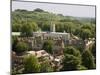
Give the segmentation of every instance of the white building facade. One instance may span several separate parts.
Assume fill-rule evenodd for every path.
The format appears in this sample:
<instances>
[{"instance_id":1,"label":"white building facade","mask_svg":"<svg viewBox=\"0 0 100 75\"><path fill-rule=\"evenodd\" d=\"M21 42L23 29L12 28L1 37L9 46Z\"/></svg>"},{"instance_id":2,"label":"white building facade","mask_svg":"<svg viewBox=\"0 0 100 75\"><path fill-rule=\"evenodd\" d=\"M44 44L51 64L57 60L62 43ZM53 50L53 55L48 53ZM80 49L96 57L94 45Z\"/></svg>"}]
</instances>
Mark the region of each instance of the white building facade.
<instances>
[{"instance_id":1,"label":"white building facade","mask_svg":"<svg viewBox=\"0 0 100 75\"><path fill-rule=\"evenodd\" d=\"M20 37L21 33L19 32L12 32L12 36L19 36L19 40L21 41L22 40L27 40L28 42L29 43L30 43L32 49L35 50L41 50L45 41L49 40L53 40L54 46L54 48L52 49L57 50L62 48L62 45L67 45L68 41L69 39L70 41L70 33L63 32L65 33L59 32L54 32L56 31L55 28L55 24L53 24L50 29L52 31L48 32L43 32L39 31L37 32L33 32L33 36L31 37L26 37L28 38L24 37Z\"/></svg>"}]
</instances>

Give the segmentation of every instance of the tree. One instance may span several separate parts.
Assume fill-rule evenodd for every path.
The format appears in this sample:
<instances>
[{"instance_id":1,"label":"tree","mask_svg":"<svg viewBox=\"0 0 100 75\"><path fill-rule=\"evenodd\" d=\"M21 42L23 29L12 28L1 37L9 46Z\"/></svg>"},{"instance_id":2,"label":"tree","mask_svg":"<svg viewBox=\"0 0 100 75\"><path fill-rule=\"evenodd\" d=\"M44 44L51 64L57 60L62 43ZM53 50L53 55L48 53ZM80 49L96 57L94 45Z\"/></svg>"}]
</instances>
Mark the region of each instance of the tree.
<instances>
[{"instance_id":1,"label":"tree","mask_svg":"<svg viewBox=\"0 0 100 75\"><path fill-rule=\"evenodd\" d=\"M39 29L37 23L36 23L32 21L33 22L29 21L29 23L32 27L33 32L34 31L37 31Z\"/></svg>"},{"instance_id":2,"label":"tree","mask_svg":"<svg viewBox=\"0 0 100 75\"><path fill-rule=\"evenodd\" d=\"M94 37L93 38L95 37L95 25L88 24L84 24L86 25L81 26L79 33L80 37L84 40L90 38Z\"/></svg>"},{"instance_id":3,"label":"tree","mask_svg":"<svg viewBox=\"0 0 100 75\"><path fill-rule=\"evenodd\" d=\"M50 64L49 60L44 60L41 64L40 71L43 72L53 72L53 69L51 65Z\"/></svg>"},{"instance_id":4,"label":"tree","mask_svg":"<svg viewBox=\"0 0 100 75\"><path fill-rule=\"evenodd\" d=\"M40 65L37 58L35 56L31 55L29 56L27 56L24 61L24 72L27 73L35 73L40 72Z\"/></svg>"},{"instance_id":5,"label":"tree","mask_svg":"<svg viewBox=\"0 0 100 75\"><path fill-rule=\"evenodd\" d=\"M73 32L74 26L72 22L67 22L66 24L65 22L64 29L67 31L65 32L72 33Z\"/></svg>"},{"instance_id":6,"label":"tree","mask_svg":"<svg viewBox=\"0 0 100 75\"><path fill-rule=\"evenodd\" d=\"M48 22L44 22L40 23L41 25L41 29L44 31L50 31L50 23Z\"/></svg>"},{"instance_id":7,"label":"tree","mask_svg":"<svg viewBox=\"0 0 100 75\"><path fill-rule=\"evenodd\" d=\"M96 58L96 41L92 46L91 51L94 57Z\"/></svg>"},{"instance_id":8,"label":"tree","mask_svg":"<svg viewBox=\"0 0 100 75\"><path fill-rule=\"evenodd\" d=\"M84 40L90 38L92 35L91 31L88 29L82 29L80 32L80 37Z\"/></svg>"},{"instance_id":9,"label":"tree","mask_svg":"<svg viewBox=\"0 0 100 75\"><path fill-rule=\"evenodd\" d=\"M92 54L89 50L85 50L82 55L82 63L86 68L90 69L94 69L95 67L94 58Z\"/></svg>"},{"instance_id":10,"label":"tree","mask_svg":"<svg viewBox=\"0 0 100 75\"><path fill-rule=\"evenodd\" d=\"M18 42L17 36L12 36L12 50L15 51L16 45Z\"/></svg>"},{"instance_id":11,"label":"tree","mask_svg":"<svg viewBox=\"0 0 100 75\"><path fill-rule=\"evenodd\" d=\"M94 42L89 49L92 54L93 55L95 64L96 64L96 41L94 41Z\"/></svg>"},{"instance_id":12,"label":"tree","mask_svg":"<svg viewBox=\"0 0 100 75\"><path fill-rule=\"evenodd\" d=\"M73 70L77 70L79 69L77 67L81 64L81 60L79 58L69 54L66 54L64 58L63 64L65 64L63 66L63 70L66 71L66 70L69 71Z\"/></svg>"},{"instance_id":13,"label":"tree","mask_svg":"<svg viewBox=\"0 0 100 75\"><path fill-rule=\"evenodd\" d=\"M84 25L80 28L83 29L87 29L92 30L92 26L88 24Z\"/></svg>"},{"instance_id":14,"label":"tree","mask_svg":"<svg viewBox=\"0 0 100 75\"><path fill-rule=\"evenodd\" d=\"M33 31L37 31L38 30L38 26L35 22L31 21L24 22L23 20L21 30L21 35L24 36L29 37L33 35Z\"/></svg>"},{"instance_id":15,"label":"tree","mask_svg":"<svg viewBox=\"0 0 100 75\"><path fill-rule=\"evenodd\" d=\"M28 24L27 26L26 24L22 26L21 31L21 35L24 36L29 37L27 36L32 36L33 32L32 25Z\"/></svg>"},{"instance_id":16,"label":"tree","mask_svg":"<svg viewBox=\"0 0 100 75\"><path fill-rule=\"evenodd\" d=\"M38 12L43 12L45 11L39 8L37 8L33 11Z\"/></svg>"},{"instance_id":17,"label":"tree","mask_svg":"<svg viewBox=\"0 0 100 75\"><path fill-rule=\"evenodd\" d=\"M62 23L57 23L56 27L56 31L59 32L63 32L64 30L64 24Z\"/></svg>"},{"instance_id":18,"label":"tree","mask_svg":"<svg viewBox=\"0 0 100 75\"><path fill-rule=\"evenodd\" d=\"M81 58L81 56L79 50L78 50L75 48L71 46L69 46L65 48L64 51L64 55L68 54L73 55L77 57Z\"/></svg>"},{"instance_id":19,"label":"tree","mask_svg":"<svg viewBox=\"0 0 100 75\"><path fill-rule=\"evenodd\" d=\"M15 48L15 52L21 53L25 51L28 51L29 49L29 47L27 43L23 42L18 42Z\"/></svg>"},{"instance_id":20,"label":"tree","mask_svg":"<svg viewBox=\"0 0 100 75\"><path fill-rule=\"evenodd\" d=\"M12 25L12 31L15 32L19 32L21 27L19 26L21 25Z\"/></svg>"},{"instance_id":21,"label":"tree","mask_svg":"<svg viewBox=\"0 0 100 75\"><path fill-rule=\"evenodd\" d=\"M81 29L79 27L75 29L74 35L78 36L79 38L80 36Z\"/></svg>"},{"instance_id":22,"label":"tree","mask_svg":"<svg viewBox=\"0 0 100 75\"><path fill-rule=\"evenodd\" d=\"M17 9L14 11L18 12L16 11L21 12L27 12L27 10L23 9Z\"/></svg>"},{"instance_id":23,"label":"tree","mask_svg":"<svg viewBox=\"0 0 100 75\"><path fill-rule=\"evenodd\" d=\"M79 51L73 47L71 46L70 46L66 48L65 47L64 54L63 66L62 70L66 71L66 70L70 71L71 70L78 70L87 69L81 65L82 61L81 60L81 55Z\"/></svg>"},{"instance_id":24,"label":"tree","mask_svg":"<svg viewBox=\"0 0 100 75\"><path fill-rule=\"evenodd\" d=\"M52 54L53 53L52 48L53 50L53 42L50 40L48 40L44 42L42 49L46 50L47 52Z\"/></svg>"},{"instance_id":25,"label":"tree","mask_svg":"<svg viewBox=\"0 0 100 75\"><path fill-rule=\"evenodd\" d=\"M81 65L77 66L77 69L80 70L87 70L87 68L85 66Z\"/></svg>"}]
</instances>

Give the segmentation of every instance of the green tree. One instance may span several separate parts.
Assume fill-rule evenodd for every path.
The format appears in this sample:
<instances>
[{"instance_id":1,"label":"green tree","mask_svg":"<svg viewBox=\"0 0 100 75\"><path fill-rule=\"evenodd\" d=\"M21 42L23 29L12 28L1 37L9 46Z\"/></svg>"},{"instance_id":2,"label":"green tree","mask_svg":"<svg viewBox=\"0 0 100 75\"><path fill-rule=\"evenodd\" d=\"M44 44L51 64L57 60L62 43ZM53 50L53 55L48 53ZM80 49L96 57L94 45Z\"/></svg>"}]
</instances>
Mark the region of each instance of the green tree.
<instances>
[{"instance_id":1,"label":"green tree","mask_svg":"<svg viewBox=\"0 0 100 75\"><path fill-rule=\"evenodd\" d=\"M21 30L21 34L22 36L26 36L27 37L32 36L33 31L32 26L33 25L28 24L27 26L26 24L22 26Z\"/></svg>"},{"instance_id":2,"label":"green tree","mask_svg":"<svg viewBox=\"0 0 100 75\"><path fill-rule=\"evenodd\" d=\"M31 55L29 56L27 56L24 61L24 72L27 73L35 73L40 72L40 65L37 58L35 56Z\"/></svg>"},{"instance_id":3,"label":"green tree","mask_svg":"<svg viewBox=\"0 0 100 75\"><path fill-rule=\"evenodd\" d=\"M50 40L48 40L44 42L42 49L46 50L47 52L52 54L53 53L52 48L53 50L53 42Z\"/></svg>"},{"instance_id":4,"label":"green tree","mask_svg":"<svg viewBox=\"0 0 100 75\"><path fill-rule=\"evenodd\" d=\"M59 32L63 32L64 30L64 25L65 24L61 23L58 22L56 26L56 31Z\"/></svg>"},{"instance_id":5,"label":"green tree","mask_svg":"<svg viewBox=\"0 0 100 75\"><path fill-rule=\"evenodd\" d=\"M77 69L80 70L87 70L87 68L85 66L81 65L77 66Z\"/></svg>"},{"instance_id":6,"label":"green tree","mask_svg":"<svg viewBox=\"0 0 100 75\"><path fill-rule=\"evenodd\" d=\"M41 64L41 66L40 71L43 72L53 72L53 69L51 65L50 64L49 60L44 60Z\"/></svg>"},{"instance_id":7,"label":"green tree","mask_svg":"<svg viewBox=\"0 0 100 75\"><path fill-rule=\"evenodd\" d=\"M66 71L66 70L69 71L74 70L78 70L78 66L81 64L81 60L77 57L69 54L66 54L64 58L63 65L64 63L63 68L63 70Z\"/></svg>"},{"instance_id":8,"label":"green tree","mask_svg":"<svg viewBox=\"0 0 100 75\"><path fill-rule=\"evenodd\" d=\"M96 59L96 41L92 46L92 47L91 51L93 55Z\"/></svg>"},{"instance_id":9,"label":"green tree","mask_svg":"<svg viewBox=\"0 0 100 75\"><path fill-rule=\"evenodd\" d=\"M82 29L80 32L80 37L84 40L90 38L92 35L91 31L88 29Z\"/></svg>"},{"instance_id":10,"label":"green tree","mask_svg":"<svg viewBox=\"0 0 100 75\"><path fill-rule=\"evenodd\" d=\"M92 26L88 24L84 25L80 28L83 29L87 29L92 30Z\"/></svg>"},{"instance_id":11,"label":"green tree","mask_svg":"<svg viewBox=\"0 0 100 75\"><path fill-rule=\"evenodd\" d=\"M33 35L33 31L37 31L38 30L38 26L35 22L31 21L24 22L23 20L21 30L21 35L24 36L28 37Z\"/></svg>"},{"instance_id":12,"label":"green tree","mask_svg":"<svg viewBox=\"0 0 100 75\"><path fill-rule=\"evenodd\" d=\"M27 43L23 42L19 42L16 44L15 51L16 52L20 53L23 52L30 50L29 49L29 45Z\"/></svg>"},{"instance_id":13,"label":"green tree","mask_svg":"<svg viewBox=\"0 0 100 75\"><path fill-rule=\"evenodd\" d=\"M74 35L78 36L79 37L80 37L80 33L81 31L80 27L79 27L75 29Z\"/></svg>"},{"instance_id":14,"label":"green tree","mask_svg":"<svg viewBox=\"0 0 100 75\"><path fill-rule=\"evenodd\" d=\"M15 32L19 32L21 27L19 26L21 25L12 25L12 31Z\"/></svg>"},{"instance_id":15,"label":"green tree","mask_svg":"<svg viewBox=\"0 0 100 75\"><path fill-rule=\"evenodd\" d=\"M32 27L33 32L34 31L37 31L39 29L37 23L32 21L33 22L29 21L29 23Z\"/></svg>"},{"instance_id":16,"label":"green tree","mask_svg":"<svg viewBox=\"0 0 100 75\"><path fill-rule=\"evenodd\" d=\"M38 12L43 12L45 11L39 8L37 8L33 11Z\"/></svg>"},{"instance_id":17,"label":"green tree","mask_svg":"<svg viewBox=\"0 0 100 75\"><path fill-rule=\"evenodd\" d=\"M73 55L77 57L81 58L81 56L79 50L78 50L72 46L67 46L69 47L66 47L64 51L64 55L68 54Z\"/></svg>"},{"instance_id":18,"label":"green tree","mask_svg":"<svg viewBox=\"0 0 100 75\"><path fill-rule=\"evenodd\" d=\"M67 31L65 32L72 33L73 32L74 26L72 22L66 22L64 26L64 29Z\"/></svg>"},{"instance_id":19,"label":"green tree","mask_svg":"<svg viewBox=\"0 0 100 75\"><path fill-rule=\"evenodd\" d=\"M85 50L82 55L82 63L86 68L90 69L94 69L95 67L94 58L92 54L89 50Z\"/></svg>"},{"instance_id":20,"label":"green tree","mask_svg":"<svg viewBox=\"0 0 100 75\"><path fill-rule=\"evenodd\" d=\"M50 31L50 23L48 22L42 22L41 25L41 29L44 31Z\"/></svg>"},{"instance_id":21,"label":"green tree","mask_svg":"<svg viewBox=\"0 0 100 75\"><path fill-rule=\"evenodd\" d=\"M15 36L12 36L12 50L15 51L16 45L18 43L18 39L17 38L19 37Z\"/></svg>"},{"instance_id":22,"label":"green tree","mask_svg":"<svg viewBox=\"0 0 100 75\"><path fill-rule=\"evenodd\" d=\"M74 70L80 70L87 69L85 67L81 65L82 61L81 60L81 55L79 51L78 50L71 46L70 46L66 48L65 47L64 54L63 66L62 70L66 71L67 69L67 71Z\"/></svg>"}]
</instances>

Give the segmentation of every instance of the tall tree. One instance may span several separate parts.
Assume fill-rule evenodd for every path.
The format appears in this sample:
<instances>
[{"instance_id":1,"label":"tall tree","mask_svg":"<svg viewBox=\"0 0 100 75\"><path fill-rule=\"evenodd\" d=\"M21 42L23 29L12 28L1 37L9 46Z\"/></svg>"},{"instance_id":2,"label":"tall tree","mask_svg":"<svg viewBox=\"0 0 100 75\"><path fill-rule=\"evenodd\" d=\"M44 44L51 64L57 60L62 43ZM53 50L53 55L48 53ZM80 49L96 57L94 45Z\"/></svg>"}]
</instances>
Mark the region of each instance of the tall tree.
<instances>
[{"instance_id":1,"label":"tall tree","mask_svg":"<svg viewBox=\"0 0 100 75\"><path fill-rule=\"evenodd\" d=\"M81 55L79 51L73 47L71 46L70 46L66 48L65 47L64 54L63 66L62 70L66 71L66 70L70 71L71 70L78 70L87 69L85 67L81 65L82 61L81 60Z\"/></svg>"},{"instance_id":2,"label":"tall tree","mask_svg":"<svg viewBox=\"0 0 100 75\"><path fill-rule=\"evenodd\" d=\"M90 38L92 35L91 31L88 29L82 29L80 32L80 37L84 40Z\"/></svg>"},{"instance_id":3,"label":"tall tree","mask_svg":"<svg viewBox=\"0 0 100 75\"><path fill-rule=\"evenodd\" d=\"M26 36L27 37L32 36L33 32L32 25L28 24L29 25L26 24L22 26L21 30L21 34L22 36Z\"/></svg>"},{"instance_id":4,"label":"tall tree","mask_svg":"<svg viewBox=\"0 0 100 75\"><path fill-rule=\"evenodd\" d=\"M94 58L92 54L89 50L85 50L82 55L82 64L89 69L94 69L95 67Z\"/></svg>"},{"instance_id":5,"label":"tall tree","mask_svg":"<svg viewBox=\"0 0 100 75\"><path fill-rule=\"evenodd\" d=\"M12 50L14 51L16 47L17 42L18 44L18 39L17 38L19 37L15 36L12 36Z\"/></svg>"},{"instance_id":6,"label":"tall tree","mask_svg":"<svg viewBox=\"0 0 100 75\"><path fill-rule=\"evenodd\" d=\"M40 72L40 65L37 58L35 56L31 55L27 57L26 56L24 63L24 72L27 73L35 73Z\"/></svg>"},{"instance_id":7,"label":"tall tree","mask_svg":"<svg viewBox=\"0 0 100 75\"><path fill-rule=\"evenodd\" d=\"M43 72L53 72L53 71L52 64L51 66L49 60L44 60L41 64L40 71Z\"/></svg>"},{"instance_id":8,"label":"tall tree","mask_svg":"<svg viewBox=\"0 0 100 75\"><path fill-rule=\"evenodd\" d=\"M47 52L52 54L53 53L52 48L53 50L53 42L50 40L48 40L44 42L42 49L46 50Z\"/></svg>"},{"instance_id":9,"label":"tall tree","mask_svg":"<svg viewBox=\"0 0 100 75\"><path fill-rule=\"evenodd\" d=\"M37 8L33 11L38 12L43 12L45 11L39 8Z\"/></svg>"},{"instance_id":10,"label":"tall tree","mask_svg":"<svg viewBox=\"0 0 100 75\"><path fill-rule=\"evenodd\" d=\"M69 47L66 47L64 51L64 55L68 54L73 55L77 57L81 58L81 56L79 50L76 49L76 48L72 46L67 46Z\"/></svg>"},{"instance_id":11,"label":"tall tree","mask_svg":"<svg viewBox=\"0 0 100 75\"><path fill-rule=\"evenodd\" d=\"M33 32L38 30L38 26L37 23L36 23L32 21L22 21L21 31L22 35L21 33L22 36L27 36L28 37L33 35Z\"/></svg>"},{"instance_id":12,"label":"tall tree","mask_svg":"<svg viewBox=\"0 0 100 75\"><path fill-rule=\"evenodd\" d=\"M29 49L29 45L27 43L23 42L18 42L16 45L15 50L14 48L15 52L20 53L26 51L30 50Z\"/></svg>"},{"instance_id":13,"label":"tall tree","mask_svg":"<svg viewBox=\"0 0 100 75\"><path fill-rule=\"evenodd\" d=\"M63 68L63 70L66 71L66 70L69 71L73 70L77 70L77 68L81 63L80 59L79 58L69 54L66 54L64 58L63 65L64 63Z\"/></svg>"},{"instance_id":14,"label":"tall tree","mask_svg":"<svg viewBox=\"0 0 100 75\"><path fill-rule=\"evenodd\" d=\"M92 46L91 51L94 57L96 58L96 40L95 42Z\"/></svg>"}]
</instances>

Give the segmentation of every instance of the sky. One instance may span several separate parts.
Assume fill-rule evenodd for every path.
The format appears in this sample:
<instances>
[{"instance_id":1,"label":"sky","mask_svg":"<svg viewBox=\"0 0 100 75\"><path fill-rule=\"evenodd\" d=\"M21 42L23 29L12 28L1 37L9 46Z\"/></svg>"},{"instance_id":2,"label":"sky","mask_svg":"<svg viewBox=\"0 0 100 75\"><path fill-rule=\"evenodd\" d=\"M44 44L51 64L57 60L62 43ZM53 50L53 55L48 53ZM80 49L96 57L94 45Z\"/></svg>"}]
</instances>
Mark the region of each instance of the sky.
<instances>
[{"instance_id":1,"label":"sky","mask_svg":"<svg viewBox=\"0 0 100 75\"><path fill-rule=\"evenodd\" d=\"M43 9L43 10L57 14L64 14L62 15L67 16L82 17L95 17L95 6L90 6L86 5L88 6L82 5L77 5L63 4L56 4L52 3L54 4L50 3L44 3L30 2L15 1L12 1L12 11L16 10L17 9L25 9L31 11L37 8Z\"/></svg>"}]
</instances>

